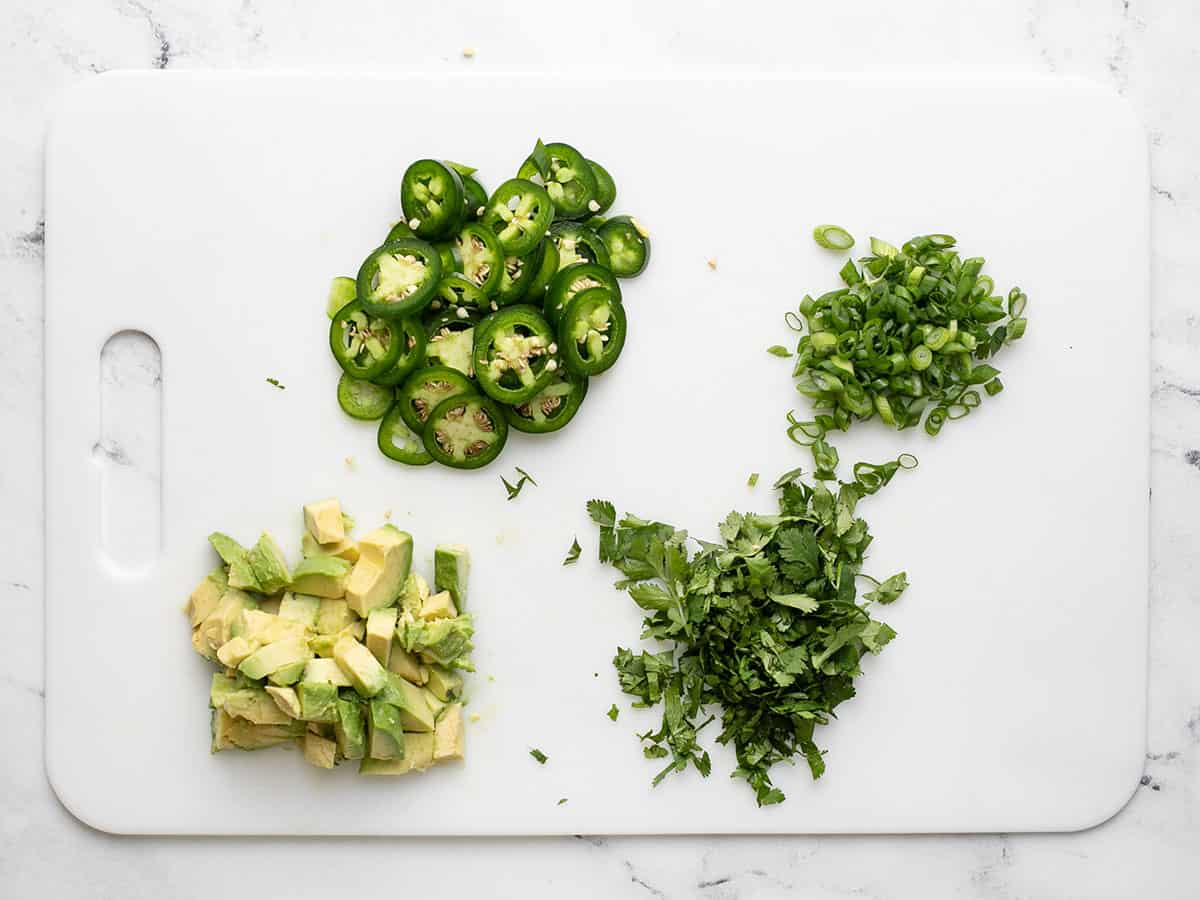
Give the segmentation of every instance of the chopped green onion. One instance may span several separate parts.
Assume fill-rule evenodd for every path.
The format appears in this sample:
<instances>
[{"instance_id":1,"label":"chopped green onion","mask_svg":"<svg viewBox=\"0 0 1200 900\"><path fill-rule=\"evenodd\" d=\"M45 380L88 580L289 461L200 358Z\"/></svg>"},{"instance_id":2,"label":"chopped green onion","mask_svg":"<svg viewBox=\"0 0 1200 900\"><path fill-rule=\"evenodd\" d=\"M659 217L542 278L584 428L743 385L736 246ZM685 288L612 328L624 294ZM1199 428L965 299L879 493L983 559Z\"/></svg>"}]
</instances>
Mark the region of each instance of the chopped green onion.
<instances>
[{"instance_id":1,"label":"chopped green onion","mask_svg":"<svg viewBox=\"0 0 1200 900\"><path fill-rule=\"evenodd\" d=\"M548 759L547 755L537 748L531 748L528 754L540 764L544 765Z\"/></svg>"},{"instance_id":2,"label":"chopped green onion","mask_svg":"<svg viewBox=\"0 0 1200 900\"><path fill-rule=\"evenodd\" d=\"M1004 387L1002 381L998 378L994 378L983 386L988 396L994 396L1003 391Z\"/></svg>"},{"instance_id":3,"label":"chopped green onion","mask_svg":"<svg viewBox=\"0 0 1200 900\"><path fill-rule=\"evenodd\" d=\"M928 369L932 363L933 355L931 350L928 346L922 345L918 345L911 350L908 357L911 367L918 372Z\"/></svg>"},{"instance_id":4,"label":"chopped green onion","mask_svg":"<svg viewBox=\"0 0 1200 900\"><path fill-rule=\"evenodd\" d=\"M842 251L851 249L855 245L855 240L849 232L839 226L827 224L819 225L813 229L813 237L816 243L826 249Z\"/></svg>"},{"instance_id":5,"label":"chopped green onion","mask_svg":"<svg viewBox=\"0 0 1200 900\"><path fill-rule=\"evenodd\" d=\"M899 254L899 250L889 243L879 238L870 237L870 245L872 254L878 257L894 257Z\"/></svg>"},{"instance_id":6,"label":"chopped green onion","mask_svg":"<svg viewBox=\"0 0 1200 900\"><path fill-rule=\"evenodd\" d=\"M767 352L775 356L783 358L787 358L792 356L792 353L785 347L781 345L773 345L768 348Z\"/></svg>"}]
</instances>

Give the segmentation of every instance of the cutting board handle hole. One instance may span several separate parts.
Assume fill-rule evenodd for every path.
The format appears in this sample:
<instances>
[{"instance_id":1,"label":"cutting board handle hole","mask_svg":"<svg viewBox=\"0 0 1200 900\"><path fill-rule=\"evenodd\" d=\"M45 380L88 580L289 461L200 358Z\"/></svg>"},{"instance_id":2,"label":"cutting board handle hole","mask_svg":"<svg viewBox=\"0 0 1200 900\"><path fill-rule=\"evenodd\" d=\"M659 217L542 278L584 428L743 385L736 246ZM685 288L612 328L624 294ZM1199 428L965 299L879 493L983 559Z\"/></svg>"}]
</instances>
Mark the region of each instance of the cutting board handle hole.
<instances>
[{"instance_id":1,"label":"cutting board handle hole","mask_svg":"<svg viewBox=\"0 0 1200 900\"><path fill-rule=\"evenodd\" d=\"M158 558L162 541L162 355L157 342L143 331L124 330L111 335L100 351L100 433L91 450L93 464L100 469L100 544L109 561L118 569L133 573L146 568Z\"/></svg>"}]
</instances>

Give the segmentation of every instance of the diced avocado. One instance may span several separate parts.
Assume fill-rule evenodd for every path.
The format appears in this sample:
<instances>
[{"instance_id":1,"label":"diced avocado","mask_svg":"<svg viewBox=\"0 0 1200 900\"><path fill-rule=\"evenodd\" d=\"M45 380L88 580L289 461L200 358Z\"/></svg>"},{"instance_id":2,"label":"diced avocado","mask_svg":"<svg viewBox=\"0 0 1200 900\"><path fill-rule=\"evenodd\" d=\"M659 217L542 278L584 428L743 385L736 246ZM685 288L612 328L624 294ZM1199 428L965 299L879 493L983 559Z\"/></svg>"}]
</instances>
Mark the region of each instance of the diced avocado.
<instances>
[{"instance_id":1,"label":"diced avocado","mask_svg":"<svg viewBox=\"0 0 1200 900\"><path fill-rule=\"evenodd\" d=\"M309 534L320 544L334 544L345 539L345 530L340 503L337 499L333 498L308 504L303 507L305 526Z\"/></svg>"},{"instance_id":2,"label":"diced avocado","mask_svg":"<svg viewBox=\"0 0 1200 900\"><path fill-rule=\"evenodd\" d=\"M244 660L238 667L239 672L249 678L260 679L283 667L310 659L312 655L306 639L291 638L266 645Z\"/></svg>"},{"instance_id":3,"label":"diced avocado","mask_svg":"<svg viewBox=\"0 0 1200 900\"><path fill-rule=\"evenodd\" d=\"M364 618L371 610L392 605L398 596L409 573L413 546L411 536L392 525L386 525L366 535L359 543L360 556L346 585L346 597L352 610Z\"/></svg>"},{"instance_id":4,"label":"diced avocado","mask_svg":"<svg viewBox=\"0 0 1200 900\"><path fill-rule=\"evenodd\" d=\"M428 598L419 612L418 617L427 621L442 618L455 618L458 614L449 591L443 590Z\"/></svg>"},{"instance_id":5,"label":"diced avocado","mask_svg":"<svg viewBox=\"0 0 1200 900\"><path fill-rule=\"evenodd\" d=\"M305 760L315 766L326 769L334 768L336 757L337 746L335 742L310 732L305 734L303 742L303 753Z\"/></svg>"},{"instance_id":6,"label":"diced avocado","mask_svg":"<svg viewBox=\"0 0 1200 900\"><path fill-rule=\"evenodd\" d=\"M192 592L189 598L186 608L192 627L198 627L215 610L223 595L225 589L210 576L206 576Z\"/></svg>"},{"instance_id":7,"label":"diced avocado","mask_svg":"<svg viewBox=\"0 0 1200 900\"><path fill-rule=\"evenodd\" d=\"M284 686L291 685L300 680L304 672L306 665L306 661L299 661L284 666L269 674L268 681L275 685Z\"/></svg>"},{"instance_id":8,"label":"diced avocado","mask_svg":"<svg viewBox=\"0 0 1200 900\"><path fill-rule=\"evenodd\" d=\"M368 756L377 759L386 759L399 758L405 756L405 738L401 723L400 712L396 707L378 700L372 700L369 704L367 717L368 725Z\"/></svg>"},{"instance_id":9,"label":"diced avocado","mask_svg":"<svg viewBox=\"0 0 1200 900\"><path fill-rule=\"evenodd\" d=\"M338 686L333 684L306 681L302 681L297 685L296 692L300 700L301 718L310 722L333 723L337 721Z\"/></svg>"},{"instance_id":10,"label":"diced avocado","mask_svg":"<svg viewBox=\"0 0 1200 900\"><path fill-rule=\"evenodd\" d=\"M366 733L365 706L360 702L355 700L339 699L337 703L338 718L334 725L338 748L344 759L362 759L366 753Z\"/></svg>"},{"instance_id":11,"label":"diced avocado","mask_svg":"<svg viewBox=\"0 0 1200 900\"><path fill-rule=\"evenodd\" d=\"M399 599L400 608L414 617L418 616L419 612L430 595L429 585L423 577L416 573L411 573L406 580Z\"/></svg>"},{"instance_id":12,"label":"diced avocado","mask_svg":"<svg viewBox=\"0 0 1200 900\"><path fill-rule=\"evenodd\" d=\"M295 688L269 685L264 689L278 707L282 711L291 718L298 720L301 716L301 709L298 695Z\"/></svg>"},{"instance_id":13,"label":"diced avocado","mask_svg":"<svg viewBox=\"0 0 1200 900\"><path fill-rule=\"evenodd\" d=\"M228 588L228 573L225 564L219 564L210 571L207 577L216 584L223 590Z\"/></svg>"},{"instance_id":14,"label":"diced avocado","mask_svg":"<svg viewBox=\"0 0 1200 900\"><path fill-rule=\"evenodd\" d=\"M226 697L222 708L229 714L259 725L269 725L288 724L292 719L275 702L265 690L257 688L244 688L233 692Z\"/></svg>"},{"instance_id":15,"label":"diced avocado","mask_svg":"<svg viewBox=\"0 0 1200 900\"><path fill-rule=\"evenodd\" d=\"M322 634L311 639L310 646L319 657L333 658L333 649L337 642L344 636L349 636L356 640L363 640L365 633L365 621L357 620L336 633L328 635Z\"/></svg>"},{"instance_id":16,"label":"diced avocado","mask_svg":"<svg viewBox=\"0 0 1200 900\"><path fill-rule=\"evenodd\" d=\"M438 619L430 621L403 622L396 631L405 649L417 652L437 663L449 668L457 668L474 671L467 655L474 646L470 639L473 634L473 622L469 613L450 619Z\"/></svg>"},{"instance_id":17,"label":"diced avocado","mask_svg":"<svg viewBox=\"0 0 1200 900\"><path fill-rule=\"evenodd\" d=\"M260 608L256 610L248 609L242 612L238 621L234 623L231 632L234 637L242 637L259 646L283 640L303 638L308 635L303 624L264 611Z\"/></svg>"},{"instance_id":18,"label":"diced avocado","mask_svg":"<svg viewBox=\"0 0 1200 900\"><path fill-rule=\"evenodd\" d=\"M428 732L434 729L435 717L425 698L425 691L396 674L388 672L386 685L377 696L378 701L389 703L399 709L401 722L406 731L419 732Z\"/></svg>"},{"instance_id":19,"label":"diced avocado","mask_svg":"<svg viewBox=\"0 0 1200 900\"><path fill-rule=\"evenodd\" d=\"M366 646L384 668L388 665L397 620L398 610L394 607L372 610L367 617L366 628Z\"/></svg>"},{"instance_id":20,"label":"diced avocado","mask_svg":"<svg viewBox=\"0 0 1200 900\"><path fill-rule=\"evenodd\" d=\"M220 709L224 704L225 698L241 687L237 678L219 673L214 673L211 680L210 691L210 706L215 709Z\"/></svg>"},{"instance_id":21,"label":"diced avocado","mask_svg":"<svg viewBox=\"0 0 1200 900\"><path fill-rule=\"evenodd\" d=\"M279 613L280 618L300 623L305 626L311 628L315 627L321 603L321 598L303 594L285 593L281 602Z\"/></svg>"},{"instance_id":22,"label":"diced avocado","mask_svg":"<svg viewBox=\"0 0 1200 900\"><path fill-rule=\"evenodd\" d=\"M281 591L289 585L291 579L286 558L274 538L268 532L263 532L255 546L247 552L246 557L261 588L261 592L271 594Z\"/></svg>"},{"instance_id":23,"label":"diced avocado","mask_svg":"<svg viewBox=\"0 0 1200 900\"><path fill-rule=\"evenodd\" d=\"M423 697L434 718L435 724L440 718L448 704L440 699L428 689L424 689L423 693Z\"/></svg>"},{"instance_id":24,"label":"diced avocado","mask_svg":"<svg viewBox=\"0 0 1200 900\"><path fill-rule=\"evenodd\" d=\"M351 565L347 561L334 557L318 556L302 560L293 571L291 585L293 592L334 599L344 596L346 592L346 586L351 570Z\"/></svg>"},{"instance_id":25,"label":"diced avocado","mask_svg":"<svg viewBox=\"0 0 1200 900\"><path fill-rule=\"evenodd\" d=\"M350 610L347 602L343 599L321 599L316 624L316 630L321 634L335 634L356 621L357 617Z\"/></svg>"},{"instance_id":26,"label":"diced avocado","mask_svg":"<svg viewBox=\"0 0 1200 900\"><path fill-rule=\"evenodd\" d=\"M433 762L435 735L431 733L404 733L406 754L401 759L379 759L365 758L360 762L359 775L401 775L416 771L419 772L428 769Z\"/></svg>"},{"instance_id":27,"label":"diced avocado","mask_svg":"<svg viewBox=\"0 0 1200 900\"><path fill-rule=\"evenodd\" d=\"M244 592L235 588L230 588L225 592L217 606L200 626L200 633L215 657L215 651L232 637L232 628L246 608L253 609L256 605L250 596Z\"/></svg>"},{"instance_id":28,"label":"diced avocado","mask_svg":"<svg viewBox=\"0 0 1200 900\"><path fill-rule=\"evenodd\" d=\"M303 676L303 681L308 682L330 684L341 687L351 687L352 683L335 660L331 658L314 658L307 662Z\"/></svg>"},{"instance_id":29,"label":"diced avocado","mask_svg":"<svg viewBox=\"0 0 1200 900\"><path fill-rule=\"evenodd\" d=\"M285 743L303 735L304 731L304 722L291 722L286 725L257 725L231 715L221 708L213 712L212 735L212 753L236 747L245 750L256 750Z\"/></svg>"},{"instance_id":30,"label":"diced avocado","mask_svg":"<svg viewBox=\"0 0 1200 900\"><path fill-rule=\"evenodd\" d=\"M462 545L447 544L436 546L434 556L434 580L437 591L448 591L457 610L461 611L465 609L470 562L468 548Z\"/></svg>"},{"instance_id":31,"label":"diced avocado","mask_svg":"<svg viewBox=\"0 0 1200 900\"><path fill-rule=\"evenodd\" d=\"M302 555L306 558L320 556L325 556L341 558L349 562L354 563L359 559L360 553L357 542L348 538L333 544L321 545L307 532L302 535L301 544Z\"/></svg>"},{"instance_id":32,"label":"diced avocado","mask_svg":"<svg viewBox=\"0 0 1200 900\"><path fill-rule=\"evenodd\" d=\"M343 512L342 516L344 532L348 535L352 532L356 525L356 521L354 517L344 512Z\"/></svg>"},{"instance_id":33,"label":"diced avocado","mask_svg":"<svg viewBox=\"0 0 1200 900\"><path fill-rule=\"evenodd\" d=\"M277 594L264 598L258 602L258 609L265 613L278 616L282 598L282 594Z\"/></svg>"},{"instance_id":34,"label":"diced avocado","mask_svg":"<svg viewBox=\"0 0 1200 900\"><path fill-rule=\"evenodd\" d=\"M464 753L463 707L456 703L448 706L437 723L434 733L434 745L433 758L435 762L463 759Z\"/></svg>"},{"instance_id":35,"label":"diced avocado","mask_svg":"<svg viewBox=\"0 0 1200 900\"><path fill-rule=\"evenodd\" d=\"M460 695L463 684L463 678L458 672L452 671L440 666L434 666L428 667L428 680L426 686L437 698L445 702L451 702Z\"/></svg>"},{"instance_id":36,"label":"diced avocado","mask_svg":"<svg viewBox=\"0 0 1200 900\"><path fill-rule=\"evenodd\" d=\"M199 628L193 630L191 642L194 650L203 657L210 660L216 660L216 653L211 647L206 637Z\"/></svg>"},{"instance_id":37,"label":"diced avocado","mask_svg":"<svg viewBox=\"0 0 1200 900\"><path fill-rule=\"evenodd\" d=\"M245 557L247 550L237 541L228 535L218 532L214 532L208 536L208 540L226 565L231 565L236 561Z\"/></svg>"},{"instance_id":38,"label":"diced avocado","mask_svg":"<svg viewBox=\"0 0 1200 900\"><path fill-rule=\"evenodd\" d=\"M237 636L232 638L218 649L217 658L222 664L231 668L237 668L242 661L252 655L259 647L244 637Z\"/></svg>"},{"instance_id":39,"label":"diced avocado","mask_svg":"<svg viewBox=\"0 0 1200 900\"><path fill-rule=\"evenodd\" d=\"M262 593L265 592L263 588L259 583L247 555L230 563L229 579L228 583L230 587Z\"/></svg>"},{"instance_id":40,"label":"diced avocado","mask_svg":"<svg viewBox=\"0 0 1200 900\"><path fill-rule=\"evenodd\" d=\"M403 649L397 642L392 642L388 666L389 671L400 675L414 684L424 684L428 679L428 668L420 664L414 656Z\"/></svg>"},{"instance_id":41,"label":"diced avocado","mask_svg":"<svg viewBox=\"0 0 1200 900\"><path fill-rule=\"evenodd\" d=\"M333 649L334 658L350 680L355 689L364 697L373 697L381 691L386 683L387 673L366 647L349 636L344 636L338 640Z\"/></svg>"}]
</instances>

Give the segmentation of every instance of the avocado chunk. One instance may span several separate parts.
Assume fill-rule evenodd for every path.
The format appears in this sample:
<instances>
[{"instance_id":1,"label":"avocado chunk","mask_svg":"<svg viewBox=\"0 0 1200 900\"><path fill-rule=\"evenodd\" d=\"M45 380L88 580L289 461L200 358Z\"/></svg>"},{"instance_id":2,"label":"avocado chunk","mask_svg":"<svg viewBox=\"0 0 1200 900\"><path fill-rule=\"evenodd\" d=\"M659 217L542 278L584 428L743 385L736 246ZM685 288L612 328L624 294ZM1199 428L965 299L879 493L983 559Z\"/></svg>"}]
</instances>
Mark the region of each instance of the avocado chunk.
<instances>
[{"instance_id":1,"label":"avocado chunk","mask_svg":"<svg viewBox=\"0 0 1200 900\"><path fill-rule=\"evenodd\" d=\"M265 645L243 661L237 669L248 678L257 679L264 678L279 669L300 662L305 662L313 656L306 640L301 638L292 638Z\"/></svg>"},{"instance_id":2,"label":"avocado chunk","mask_svg":"<svg viewBox=\"0 0 1200 900\"><path fill-rule=\"evenodd\" d=\"M268 675L268 681L272 684L279 686L286 686L294 684L301 679L305 669L306 661L299 661L284 666Z\"/></svg>"},{"instance_id":3,"label":"avocado chunk","mask_svg":"<svg viewBox=\"0 0 1200 900\"><path fill-rule=\"evenodd\" d=\"M247 555L233 561L230 566L228 583L230 587L261 593L265 593L263 586L259 583Z\"/></svg>"},{"instance_id":4,"label":"avocado chunk","mask_svg":"<svg viewBox=\"0 0 1200 900\"><path fill-rule=\"evenodd\" d=\"M351 682L354 688L364 697L373 697L383 689L387 681L387 673L366 647L351 637L343 635L333 647L333 657Z\"/></svg>"},{"instance_id":5,"label":"avocado chunk","mask_svg":"<svg viewBox=\"0 0 1200 900\"><path fill-rule=\"evenodd\" d=\"M254 653L258 648L257 644L252 643L244 637L238 636L232 638L218 649L217 658L222 664L230 668L237 668L242 661Z\"/></svg>"},{"instance_id":6,"label":"avocado chunk","mask_svg":"<svg viewBox=\"0 0 1200 900\"><path fill-rule=\"evenodd\" d=\"M209 652L204 654L214 660L219 647L231 639L234 623L238 621L244 610L255 608L255 602L247 593L235 588L230 588L225 592L217 606L199 627L200 645L207 647Z\"/></svg>"},{"instance_id":7,"label":"avocado chunk","mask_svg":"<svg viewBox=\"0 0 1200 900\"><path fill-rule=\"evenodd\" d=\"M301 710L301 718L307 721L333 724L337 721L338 686L333 684L317 682L301 681L296 688Z\"/></svg>"},{"instance_id":8,"label":"avocado chunk","mask_svg":"<svg viewBox=\"0 0 1200 900\"><path fill-rule=\"evenodd\" d=\"M400 719L400 712L396 707L378 700L370 700L368 708L368 755L375 759L387 759L400 758L405 755L405 738Z\"/></svg>"},{"instance_id":9,"label":"avocado chunk","mask_svg":"<svg viewBox=\"0 0 1200 900\"><path fill-rule=\"evenodd\" d=\"M394 705L400 712L400 720L404 730L414 732L430 732L434 730L435 717L426 700L424 690L396 674L387 672L385 688L377 695L376 700Z\"/></svg>"},{"instance_id":10,"label":"avocado chunk","mask_svg":"<svg viewBox=\"0 0 1200 900\"><path fill-rule=\"evenodd\" d=\"M459 615L449 592L444 590L433 595L426 600L418 615L419 618L427 621L442 618L453 618Z\"/></svg>"},{"instance_id":11,"label":"avocado chunk","mask_svg":"<svg viewBox=\"0 0 1200 900\"><path fill-rule=\"evenodd\" d=\"M423 577L416 573L411 573L406 580L399 599L399 604L402 611L408 613L412 617L417 617L425 602L430 596L429 585Z\"/></svg>"},{"instance_id":12,"label":"avocado chunk","mask_svg":"<svg viewBox=\"0 0 1200 900\"><path fill-rule=\"evenodd\" d=\"M401 775L416 771L425 771L433 763L434 743L434 733L404 733L406 754L402 758L382 759L365 758L360 762L359 775Z\"/></svg>"},{"instance_id":13,"label":"avocado chunk","mask_svg":"<svg viewBox=\"0 0 1200 900\"><path fill-rule=\"evenodd\" d=\"M448 704L441 700L427 688L423 690L423 697L434 718L436 731L436 725Z\"/></svg>"},{"instance_id":14,"label":"avocado chunk","mask_svg":"<svg viewBox=\"0 0 1200 900\"><path fill-rule=\"evenodd\" d=\"M258 601L258 609L265 613L278 616L283 594L277 594L263 598Z\"/></svg>"},{"instance_id":15,"label":"avocado chunk","mask_svg":"<svg viewBox=\"0 0 1200 900\"><path fill-rule=\"evenodd\" d=\"M223 709L231 715L259 725L287 725L292 718L284 712L264 689L256 688L244 688L233 692L225 698Z\"/></svg>"},{"instance_id":16,"label":"avocado chunk","mask_svg":"<svg viewBox=\"0 0 1200 900\"><path fill-rule=\"evenodd\" d=\"M319 556L303 559L293 571L291 585L293 592L324 598L336 599L345 595L347 583L351 570L351 565L347 561L334 557Z\"/></svg>"},{"instance_id":17,"label":"avocado chunk","mask_svg":"<svg viewBox=\"0 0 1200 900\"><path fill-rule=\"evenodd\" d=\"M326 769L333 769L336 761L337 746L335 742L308 731L304 736L303 743L303 754L306 761L315 766Z\"/></svg>"},{"instance_id":18,"label":"avocado chunk","mask_svg":"<svg viewBox=\"0 0 1200 900\"><path fill-rule=\"evenodd\" d=\"M260 609L244 609L230 630L234 637L243 637L255 645L255 650L259 646L283 640L305 638L308 633L303 624L267 612Z\"/></svg>"},{"instance_id":19,"label":"avocado chunk","mask_svg":"<svg viewBox=\"0 0 1200 900\"><path fill-rule=\"evenodd\" d=\"M264 689L281 711L293 719L299 719L302 715L297 691L291 687L269 685Z\"/></svg>"},{"instance_id":20,"label":"avocado chunk","mask_svg":"<svg viewBox=\"0 0 1200 900\"><path fill-rule=\"evenodd\" d=\"M454 701L460 694L464 683L461 674L436 665L428 667L428 680L426 686L437 698L445 702Z\"/></svg>"},{"instance_id":21,"label":"avocado chunk","mask_svg":"<svg viewBox=\"0 0 1200 900\"><path fill-rule=\"evenodd\" d=\"M331 658L314 658L307 662L303 676L304 682L323 683L330 684L340 687L351 687L352 683L335 660Z\"/></svg>"},{"instance_id":22,"label":"avocado chunk","mask_svg":"<svg viewBox=\"0 0 1200 900\"><path fill-rule=\"evenodd\" d=\"M434 733L434 747L433 758L435 762L464 759L464 749L463 709L461 704L456 703L447 706L437 723Z\"/></svg>"},{"instance_id":23,"label":"avocado chunk","mask_svg":"<svg viewBox=\"0 0 1200 900\"><path fill-rule=\"evenodd\" d=\"M420 685L425 684L428 679L428 668L419 663L416 657L404 650L397 642L393 642L391 648L387 667L389 671L398 674L412 683Z\"/></svg>"},{"instance_id":24,"label":"avocado chunk","mask_svg":"<svg viewBox=\"0 0 1200 900\"><path fill-rule=\"evenodd\" d=\"M289 585L291 579L286 558L274 538L268 532L263 532L255 546L248 551L246 557L261 588L262 593L273 594L281 591Z\"/></svg>"},{"instance_id":25,"label":"avocado chunk","mask_svg":"<svg viewBox=\"0 0 1200 900\"><path fill-rule=\"evenodd\" d=\"M301 736L304 732L304 723L296 721L285 725L257 725L231 715L223 709L213 711L212 728L212 753L234 748L245 750L256 750L289 742Z\"/></svg>"},{"instance_id":26,"label":"avocado chunk","mask_svg":"<svg viewBox=\"0 0 1200 900\"><path fill-rule=\"evenodd\" d=\"M210 576L205 577L193 591L189 597L186 608L186 612L193 628L197 627L215 610L223 595L225 588Z\"/></svg>"},{"instance_id":27,"label":"avocado chunk","mask_svg":"<svg viewBox=\"0 0 1200 900\"><path fill-rule=\"evenodd\" d=\"M396 626L398 611L394 606L387 608L372 610L367 617L366 630L366 645L382 666L387 667L389 661L393 635Z\"/></svg>"},{"instance_id":28,"label":"avocado chunk","mask_svg":"<svg viewBox=\"0 0 1200 900\"><path fill-rule=\"evenodd\" d=\"M411 536L391 525L386 525L366 535L359 543L360 556L346 585L346 597L352 611L365 618L371 610L392 605L400 593L410 570L413 546Z\"/></svg>"},{"instance_id":29,"label":"avocado chunk","mask_svg":"<svg viewBox=\"0 0 1200 900\"><path fill-rule=\"evenodd\" d=\"M207 539L226 565L231 565L236 561L244 558L247 552L246 548L233 538L221 532L213 532Z\"/></svg>"},{"instance_id":30,"label":"avocado chunk","mask_svg":"<svg viewBox=\"0 0 1200 900\"><path fill-rule=\"evenodd\" d=\"M321 634L311 639L310 645L315 653L320 657L333 658L333 649L340 637L349 636L356 640L363 640L365 633L365 621L357 620L334 634Z\"/></svg>"},{"instance_id":31,"label":"avocado chunk","mask_svg":"<svg viewBox=\"0 0 1200 900\"><path fill-rule=\"evenodd\" d=\"M217 709L222 708L226 697L240 688L241 684L237 678L219 673L214 673L211 680L210 691L210 707Z\"/></svg>"},{"instance_id":32,"label":"avocado chunk","mask_svg":"<svg viewBox=\"0 0 1200 900\"><path fill-rule=\"evenodd\" d=\"M446 618L429 621L403 622L396 630L404 648L410 652L417 652L432 661L448 668L456 668L473 671L468 655L474 646L470 639L473 634L473 623L469 613L453 618Z\"/></svg>"},{"instance_id":33,"label":"avocado chunk","mask_svg":"<svg viewBox=\"0 0 1200 900\"><path fill-rule=\"evenodd\" d=\"M436 545L434 557L434 580L437 591L449 591L455 608L461 611L465 609L468 579L470 567L469 553L466 546L455 544Z\"/></svg>"},{"instance_id":34,"label":"avocado chunk","mask_svg":"<svg viewBox=\"0 0 1200 900\"><path fill-rule=\"evenodd\" d=\"M350 610L347 602L343 599L321 599L316 624L316 631L321 634L335 634L356 621L357 617Z\"/></svg>"},{"instance_id":35,"label":"avocado chunk","mask_svg":"<svg viewBox=\"0 0 1200 900\"><path fill-rule=\"evenodd\" d=\"M345 539L345 527L339 500L332 498L308 504L303 507L305 526L309 534L320 544L333 544Z\"/></svg>"},{"instance_id":36,"label":"avocado chunk","mask_svg":"<svg viewBox=\"0 0 1200 900\"><path fill-rule=\"evenodd\" d=\"M340 558L352 563L356 562L359 558L360 554L357 542L348 537L340 542L321 545L307 532L302 535L301 544L301 551L304 558L323 556Z\"/></svg>"},{"instance_id":37,"label":"avocado chunk","mask_svg":"<svg viewBox=\"0 0 1200 900\"><path fill-rule=\"evenodd\" d=\"M366 725L364 704L354 699L339 698L337 702L338 720L334 723L335 735L339 751L344 759L362 759L366 753Z\"/></svg>"},{"instance_id":38,"label":"avocado chunk","mask_svg":"<svg viewBox=\"0 0 1200 900\"><path fill-rule=\"evenodd\" d=\"M283 619L299 623L309 628L315 628L321 602L320 598L303 594L285 593L280 604L279 617Z\"/></svg>"}]
</instances>

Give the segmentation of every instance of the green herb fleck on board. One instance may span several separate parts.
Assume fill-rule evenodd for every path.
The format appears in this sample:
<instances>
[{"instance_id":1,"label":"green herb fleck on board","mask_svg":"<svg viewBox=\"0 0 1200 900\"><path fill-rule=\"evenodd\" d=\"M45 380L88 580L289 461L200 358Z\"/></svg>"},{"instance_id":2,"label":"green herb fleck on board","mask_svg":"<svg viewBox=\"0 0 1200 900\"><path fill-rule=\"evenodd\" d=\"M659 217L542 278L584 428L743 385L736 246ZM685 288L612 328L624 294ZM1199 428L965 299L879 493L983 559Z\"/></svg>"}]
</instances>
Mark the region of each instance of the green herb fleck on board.
<instances>
[{"instance_id":1,"label":"green herb fleck on board","mask_svg":"<svg viewBox=\"0 0 1200 900\"><path fill-rule=\"evenodd\" d=\"M567 798L560 798L557 802L556 806L561 806L567 803Z\"/></svg>"},{"instance_id":2,"label":"green herb fleck on board","mask_svg":"<svg viewBox=\"0 0 1200 900\"><path fill-rule=\"evenodd\" d=\"M529 755L533 758L540 764L544 765L548 759L547 755L537 748L532 748Z\"/></svg>"},{"instance_id":3,"label":"green herb fleck on board","mask_svg":"<svg viewBox=\"0 0 1200 900\"><path fill-rule=\"evenodd\" d=\"M285 386L278 379L271 377L266 378L266 382L280 390L284 390Z\"/></svg>"},{"instance_id":4,"label":"green herb fleck on board","mask_svg":"<svg viewBox=\"0 0 1200 900\"><path fill-rule=\"evenodd\" d=\"M615 703L610 707L610 708L606 715L614 722L618 719L619 714L619 710Z\"/></svg>"},{"instance_id":5,"label":"green herb fleck on board","mask_svg":"<svg viewBox=\"0 0 1200 900\"><path fill-rule=\"evenodd\" d=\"M576 537L573 541L568 553L563 562L564 566L573 564L578 560L581 554L581 548Z\"/></svg>"},{"instance_id":6,"label":"green herb fleck on board","mask_svg":"<svg viewBox=\"0 0 1200 900\"><path fill-rule=\"evenodd\" d=\"M759 478L759 473L755 472L751 473L747 481L747 485L752 488L756 486L758 482Z\"/></svg>"},{"instance_id":7,"label":"green herb fleck on board","mask_svg":"<svg viewBox=\"0 0 1200 900\"><path fill-rule=\"evenodd\" d=\"M513 467L520 477L514 485L501 475L501 479L507 491L507 499L511 501L520 494L526 483L537 486L537 482L529 474L519 467Z\"/></svg>"},{"instance_id":8,"label":"green herb fleck on board","mask_svg":"<svg viewBox=\"0 0 1200 900\"><path fill-rule=\"evenodd\" d=\"M777 357L788 358L792 356L792 353L785 347L781 345L773 345L767 349L767 352Z\"/></svg>"}]
</instances>

